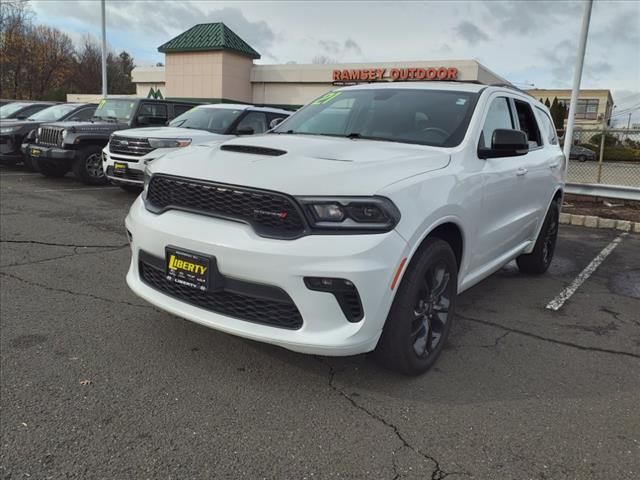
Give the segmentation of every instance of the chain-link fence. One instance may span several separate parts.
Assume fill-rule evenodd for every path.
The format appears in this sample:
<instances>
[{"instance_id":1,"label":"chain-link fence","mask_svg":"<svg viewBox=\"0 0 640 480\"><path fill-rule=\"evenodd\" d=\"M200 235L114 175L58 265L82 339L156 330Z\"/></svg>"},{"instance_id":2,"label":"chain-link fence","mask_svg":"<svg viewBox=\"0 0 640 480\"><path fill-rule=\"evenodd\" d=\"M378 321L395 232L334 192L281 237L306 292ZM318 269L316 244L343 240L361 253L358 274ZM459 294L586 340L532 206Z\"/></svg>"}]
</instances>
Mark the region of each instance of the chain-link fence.
<instances>
[{"instance_id":1,"label":"chain-link fence","mask_svg":"<svg viewBox=\"0 0 640 480\"><path fill-rule=\"evenodd\" d=\"M640 130L630 129L610 129L606 130L575 130L568 169L567 182L582 184L600 184L640 188ZM564 132L560 131L559 134L562 138Z\"/></svg>"}]
</instances>

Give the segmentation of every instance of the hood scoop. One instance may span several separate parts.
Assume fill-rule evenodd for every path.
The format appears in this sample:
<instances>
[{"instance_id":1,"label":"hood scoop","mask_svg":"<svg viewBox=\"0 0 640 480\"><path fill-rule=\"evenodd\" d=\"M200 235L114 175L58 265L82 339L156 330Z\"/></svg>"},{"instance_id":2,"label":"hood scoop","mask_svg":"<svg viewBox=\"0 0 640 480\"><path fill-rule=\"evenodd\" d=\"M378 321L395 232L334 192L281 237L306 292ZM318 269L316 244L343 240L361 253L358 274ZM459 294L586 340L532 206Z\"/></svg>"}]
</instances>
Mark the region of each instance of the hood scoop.
<instances>
[{"instance_id":1,"label":"hood scoop","mask_svg":"<svg viewBox=\"0 0 640 480\"><path fill-rule=\"evenodd\" d=\"M272 156L280 156L286 154L287 152L283 150L271 148L249 145L239 145L231 144L229 145L224 145L220 147L221 150L239 153L244 153L257 155Z\"/></svg>"}]
</instances>

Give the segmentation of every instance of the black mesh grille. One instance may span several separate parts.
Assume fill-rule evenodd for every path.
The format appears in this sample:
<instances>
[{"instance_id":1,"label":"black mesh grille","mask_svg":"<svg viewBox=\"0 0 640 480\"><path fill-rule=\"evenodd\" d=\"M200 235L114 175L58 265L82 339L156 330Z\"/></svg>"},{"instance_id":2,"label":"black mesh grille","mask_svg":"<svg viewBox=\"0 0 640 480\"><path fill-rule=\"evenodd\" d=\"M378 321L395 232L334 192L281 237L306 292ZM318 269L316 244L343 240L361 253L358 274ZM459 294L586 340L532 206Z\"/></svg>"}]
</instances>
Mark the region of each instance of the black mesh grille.
<instances>
[{"instance_id":1,"label":"black mesh grille","mask_svg":"<svg viewBox=\"0 0 640 480\"><path fill-rule=\"evenodd\" d=\"M354 286L353 291L347 292L339 292L342 298L342 302L340 302L341 307L347 318L351 321L359 321L363 316L363 311L361 302L357 291Z\"/></svg>"},{"instance_id":2,"label":"black mesh grille","mask_svg":"<svg viewBox=\"0 0 640 480\"><path fill-rule=\"evenodd\" d=\"M214 312L239 319L272 326L290 329L299 329L302 325L302 318L296 306L290 298L288 302L277 301L226 291L204 292L167 281L164 272L140 260L139 265L140 276L143 282L153 288L172 297L189 304Z\"/></svg>"},{"instance_id":3,"label":"black mesh grille","mask_svg":"<svg viewBox=\"0 0 640 480\"><path fill-rule=\"evenodd\" d=\"M147 203L151 210L158 212L172 208L186 210L213 216L235 219L251 224L258 233L264 236L283 238L294 238L299 236L306 230L301 214L291 199L285 195L278 193L220 184L206 183L192 179L154 175L151 180L147 196Z\"/></svg>"},{"instance_id":4,"label":"black mesh grille","mask_svg":"<svg viewBox=\"0 0 640 480\"><path fill-rule=\"evenodd\" d=\"M62 146L62 134L63 128L53 127L41 127L40 132L37 137L37 144L41 145L54 146Z\"/></svg>"},{"instance_id":5,"label":"black mesh grille","mask_svg":"<svg viewBox=\"0 0 640 480\"><path fill-rule=\"evenodd\" d=\"M154 150L150 145L148 139L144 138L137 138L125 137L113 135L110 140L109 145L109 152L136 156L142 156L147 154Z\"/></svg>"},{"instance_id":6,"label":"black mesh grille","mask_svg":"<svg viewBox=\"0 0 640 480\"><path fill-rule=\"evenodd\" d=\"M125 173L115 171L113 166L108 166L106 174L109 176L112 176L116 178L121 178L127 180L133 180L143 182L144 180L144 172L137 170L128 169Z\"/></svg>"}]
</instances>

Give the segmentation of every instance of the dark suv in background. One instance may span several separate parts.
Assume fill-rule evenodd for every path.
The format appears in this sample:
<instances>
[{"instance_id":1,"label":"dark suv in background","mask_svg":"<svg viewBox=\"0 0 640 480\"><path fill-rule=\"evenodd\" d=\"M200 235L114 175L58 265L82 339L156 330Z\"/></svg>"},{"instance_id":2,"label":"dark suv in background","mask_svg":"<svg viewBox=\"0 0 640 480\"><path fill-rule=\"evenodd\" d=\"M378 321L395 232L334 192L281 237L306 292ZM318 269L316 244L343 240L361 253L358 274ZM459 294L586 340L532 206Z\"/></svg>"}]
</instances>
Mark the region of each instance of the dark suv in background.
<instances>
[{"instance_id":1,"label":"dark suv in background","mask_svg":"<svg viewBox=\"0 0 640 480\"><path fill-rule=\"evenodd\" d=\"M91 119L98 104L80 103L69 103L52 105L35 113L23 120L3 120L0 127L0 164L13 165L22 162L29 171L33 168L28 155L23 156L21 149L23 142L33 141L37 128L43 123L55 121L87 121Z\"/></svg>"},{"instance_id":2,"label":"dark suv in background","mask_svg":"<svg viewBox=\"0 0 640 480\"><path fill-rule=\"evenodd\" d=\"M0 106L0 120L11 119L25 119L37 112L52 105L59 103L60 102L43 102L21 101L14 102L9 102Z\"/></svg>"},{"instance_id":3,"label":"dark suv in background","mask_svg":"<svg viewBox=\"0 0 640 480\"><path fill-rule=\"evenodd\" d=\"M107 98L99 103L92 118L89 123L68 121L44 124L37 129L34 141L25 147L26 154L30 156L34 167L42 174L49 177L61 177L71 170L79 180L90 185L101 185L109 182L103 171L101 156L102 148L108 143L111 132L131 128L164 125L170 120L192 108L196 103L174 101L131 98Z\"/></svg>"}]
</instances>

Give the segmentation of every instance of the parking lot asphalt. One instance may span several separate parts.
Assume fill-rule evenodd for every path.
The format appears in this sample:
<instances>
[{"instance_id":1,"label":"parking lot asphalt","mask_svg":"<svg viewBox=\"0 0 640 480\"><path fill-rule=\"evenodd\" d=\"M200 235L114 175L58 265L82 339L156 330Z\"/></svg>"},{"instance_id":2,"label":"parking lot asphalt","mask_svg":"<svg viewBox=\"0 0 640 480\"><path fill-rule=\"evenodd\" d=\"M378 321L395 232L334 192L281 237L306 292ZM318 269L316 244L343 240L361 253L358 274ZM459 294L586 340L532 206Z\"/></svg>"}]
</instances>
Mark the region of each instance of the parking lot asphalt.
<instances>
[{"instance_id":1,"label":"parking lot asphalt","mask_svg":"<svg viewBox=\"0 0 640 480\"><path fill-rule=\"evenodd\" d=\"M1 427L0 479L160 479L327 479L618 479L640 479L640 237L629 233L557 313L544 308L621 232L562 227L556 257L549 273L540 277L520 275L512 264L461 295L456 321L448 346L433 369L424 376L410 379L381 369L366 355L338 359L307 356L223 334L160 312L133 295L124 282L130 256L122 221L134 197L116 187L88 188L69 178L49 179L14 168L0 169L0 359Z\"/></svg>"}]
</instances>

